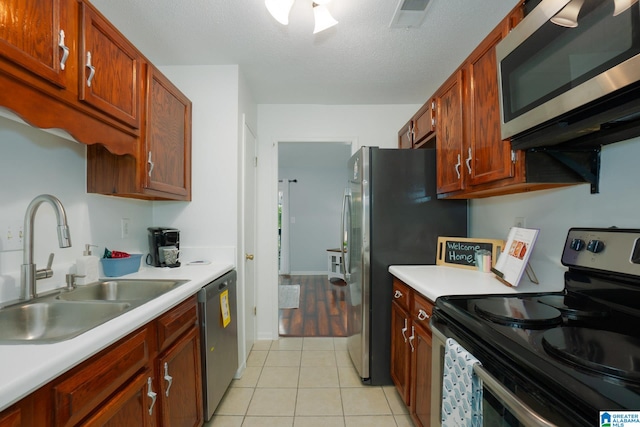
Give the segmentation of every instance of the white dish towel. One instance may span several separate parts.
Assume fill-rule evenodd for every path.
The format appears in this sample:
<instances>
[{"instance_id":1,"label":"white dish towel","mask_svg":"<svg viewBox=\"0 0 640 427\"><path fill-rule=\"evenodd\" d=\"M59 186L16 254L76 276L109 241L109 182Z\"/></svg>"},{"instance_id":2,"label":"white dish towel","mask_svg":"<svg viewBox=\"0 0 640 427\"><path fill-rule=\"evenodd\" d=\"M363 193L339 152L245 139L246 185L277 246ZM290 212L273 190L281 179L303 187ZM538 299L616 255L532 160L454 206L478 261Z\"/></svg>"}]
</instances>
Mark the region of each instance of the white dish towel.
<instances>
[{"instance_id":1,"label":"white dish towel","mask_svg":"<svg viewBox=\"0 0 640 427\"><path fill-rule=\"evenodd\" d=\"M481 427L483 423L482 414L482 380L473 372L473 366L480 363L477 359L461 346L453 338L447 338L445 349L443 376L442 427Z\"/></svg>"}]
</instances>

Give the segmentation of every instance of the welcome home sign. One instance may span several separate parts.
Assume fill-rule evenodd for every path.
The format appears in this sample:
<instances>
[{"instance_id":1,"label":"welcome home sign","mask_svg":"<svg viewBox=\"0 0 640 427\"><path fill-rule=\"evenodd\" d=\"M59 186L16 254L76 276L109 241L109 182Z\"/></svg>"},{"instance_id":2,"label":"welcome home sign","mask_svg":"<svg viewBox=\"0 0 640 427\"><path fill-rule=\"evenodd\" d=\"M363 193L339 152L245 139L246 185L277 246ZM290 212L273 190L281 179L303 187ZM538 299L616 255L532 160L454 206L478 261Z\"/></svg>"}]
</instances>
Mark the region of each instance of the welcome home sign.
<instances>
[{"instance_id":1,"label":"welcome home sign","mask_svg":"<svg viewBox=\"0 0 640 427\"><path fill-rule=\"evenodd\" d=\"M437 252L436 265L445 265L453 267L471 269L476 269L476 251L481 250L488 250L491 254L491 262L493 267L500 253L502 252L505 242L499 239L466 238L458 237L444 237L440 236L437 242Z\"/></svg>"}]
</instances>

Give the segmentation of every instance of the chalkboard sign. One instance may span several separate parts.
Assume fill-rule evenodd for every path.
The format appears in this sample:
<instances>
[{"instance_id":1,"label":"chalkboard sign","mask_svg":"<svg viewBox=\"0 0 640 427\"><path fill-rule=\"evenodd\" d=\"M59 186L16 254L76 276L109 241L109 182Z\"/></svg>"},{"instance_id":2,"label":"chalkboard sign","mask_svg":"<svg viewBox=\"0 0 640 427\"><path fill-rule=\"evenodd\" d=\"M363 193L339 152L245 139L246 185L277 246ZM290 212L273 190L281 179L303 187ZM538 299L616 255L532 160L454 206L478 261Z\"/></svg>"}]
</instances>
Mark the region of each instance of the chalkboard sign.
<instances>
[{"instance_id":1,"label":"chalkboard sign","mask_svg":"<svg viewBox=\"0 0 640 427\"><path fill-rule=\"evenodd\" d=\"M444 265L461 268L476 269L475 254L477 250L488 250L491 254L491 263L493 267L504 246L504 240L494 239L469 238L455 237L438 237L437 257L436 262L437 265Z\"/></svg>"}]
</instances>

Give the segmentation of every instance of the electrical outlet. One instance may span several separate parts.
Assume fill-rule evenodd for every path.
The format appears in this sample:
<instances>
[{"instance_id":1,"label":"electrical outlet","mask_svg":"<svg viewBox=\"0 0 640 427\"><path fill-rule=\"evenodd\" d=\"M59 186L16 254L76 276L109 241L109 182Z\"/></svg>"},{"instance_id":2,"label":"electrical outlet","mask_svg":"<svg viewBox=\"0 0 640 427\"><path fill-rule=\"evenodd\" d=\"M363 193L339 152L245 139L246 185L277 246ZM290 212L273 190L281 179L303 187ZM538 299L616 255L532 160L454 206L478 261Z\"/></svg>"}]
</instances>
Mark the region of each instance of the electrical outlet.
<instances>
[{"instance_id":1,"label":"electrical outlet","mask_svg":"<svg viewBox=\"0 0 640 427\"><path fill-rule=\"evenodd\" d=\"M7 222L4 226L0 228L0 245L1 243L0 250L3 251L8 251L23 250L23 238L24 240L23 231L23 223L20 221L13 221L11 222Z\"/></svg>"},{"instance_id":2,"label":"electrical outlet","mask_svg":"<svg viewBox=\"0 0 640 427\"><path fill-rule=\"evenodd\" d=\"M524 217L515 217L514 222L514 226L517 227L522 228L526 228L526 218Z\"/></svg>"},{"instance_id":3,"label":"electrical outlet","mask_svg":"<svg viewBox=\"0 0 640 427\"><path fill-rule=\"evenodd\" d=\"M130 222L131 222L129 218L122 218L121 221L121 237L122 239L129 238Z\"/></svg>"}]
</instances>

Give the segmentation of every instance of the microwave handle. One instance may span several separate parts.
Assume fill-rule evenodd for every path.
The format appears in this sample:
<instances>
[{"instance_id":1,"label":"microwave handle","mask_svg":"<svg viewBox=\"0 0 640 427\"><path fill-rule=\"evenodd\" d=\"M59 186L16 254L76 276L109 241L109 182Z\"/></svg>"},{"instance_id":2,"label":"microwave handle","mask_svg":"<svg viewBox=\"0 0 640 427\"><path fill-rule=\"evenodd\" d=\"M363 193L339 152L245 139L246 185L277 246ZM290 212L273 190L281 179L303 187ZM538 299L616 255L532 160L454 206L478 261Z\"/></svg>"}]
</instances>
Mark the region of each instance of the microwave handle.
<instances>
[{"instance_id":1,"label":"microwave handle","mask_svg":"<svg viewBox=\"0 0 640 427\"><path fill-rule=\"evenodd\" d=\"M483 382L483 386L491 391L498 400L521 422L526 426L537 427L552 427L557 425L548 421L534 411L520 399L512 393L496 380L482 365L476 364L474 367L474 372Z\"/></svg>"}]
</instances>

